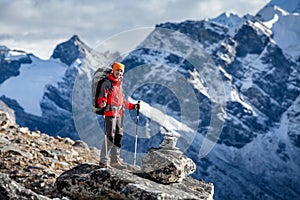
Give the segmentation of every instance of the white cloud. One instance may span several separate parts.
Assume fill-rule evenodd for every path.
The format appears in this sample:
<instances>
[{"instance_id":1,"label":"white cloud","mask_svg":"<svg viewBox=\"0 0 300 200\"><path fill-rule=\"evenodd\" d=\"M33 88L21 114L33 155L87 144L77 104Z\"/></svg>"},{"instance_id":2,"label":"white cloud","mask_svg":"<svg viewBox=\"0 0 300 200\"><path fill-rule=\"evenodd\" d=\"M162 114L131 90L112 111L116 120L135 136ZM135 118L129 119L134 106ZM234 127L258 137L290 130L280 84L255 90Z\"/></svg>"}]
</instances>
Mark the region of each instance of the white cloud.
<instances>
[{"instance_id":1,"label":"white cloud","mask_svg":"<svg viewBox=\"0 0 300 200\"><path fill-rule=\"evenodd\" d=\"M165 22L178 22L190 19L195 20L200 20L206 18L213 18L225 11L234 12L242 16L247 13L255 14L261 8L270 0L203 0L199 1L191 0L166 0L162 1L154 0L144 0L136 1L132 0L122 1L113 0L109 1L99 0L50 0L46 1L32 0L25 0L21 1L15 0L0 0L0 45L6 45L9 47L28 49L30 45L35 55L48 59L52 52L48 50L56 45L58 41L66 40L76 33L85 42L93 46L98 41L102 41L113 35L123 31L144 27L153 27L157 24Z\"/></svg>"}]
</instances>

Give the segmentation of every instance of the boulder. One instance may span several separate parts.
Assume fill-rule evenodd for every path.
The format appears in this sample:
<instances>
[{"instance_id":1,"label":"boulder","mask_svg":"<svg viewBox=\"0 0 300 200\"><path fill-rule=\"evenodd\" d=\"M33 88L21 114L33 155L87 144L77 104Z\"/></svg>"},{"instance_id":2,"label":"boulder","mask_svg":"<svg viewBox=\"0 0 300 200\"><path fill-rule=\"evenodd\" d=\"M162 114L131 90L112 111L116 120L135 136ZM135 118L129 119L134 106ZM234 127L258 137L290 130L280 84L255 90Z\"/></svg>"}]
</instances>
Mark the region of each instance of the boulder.
<instances>
[{"instance_id":1,"label":"boulder","mask_svg":"<svg viewBox=\"0 0 300 200\"><path fill-rule=\"evenodd\" d=\"M193 179L189 177L185 179L180 183L176 183L167 185L158 183L142 177L146 175L142 173L136 173L124 171L112 168L101 168L97 165L84 163L86 164L81 164L65 172L56 179L56 193L73 199L126 199L130 200L141 199L166 199L170 200L174 199L213 199L213 194L214 190L212 184L208 184L198 180Z\"/></svg>"}]
</instances>

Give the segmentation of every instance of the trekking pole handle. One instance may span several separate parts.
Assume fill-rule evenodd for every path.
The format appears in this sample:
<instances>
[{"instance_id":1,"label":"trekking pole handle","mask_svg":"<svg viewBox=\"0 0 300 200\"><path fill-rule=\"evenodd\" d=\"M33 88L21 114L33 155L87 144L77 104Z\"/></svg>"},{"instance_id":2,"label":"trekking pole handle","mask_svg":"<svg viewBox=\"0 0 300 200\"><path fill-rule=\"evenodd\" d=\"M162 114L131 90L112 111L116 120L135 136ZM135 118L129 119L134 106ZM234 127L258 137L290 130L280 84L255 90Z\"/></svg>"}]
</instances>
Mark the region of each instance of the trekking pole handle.
<instances>
[{"instance_id":1,"label":"trekking pole handle","mask_svg":"<svg viewBox=\"0 0 300 200\"><path fill-rule=\"evenodd\" d=\"M139 109L141 108L138 108L137 111L137 117L139 117ZM140 101L138 101L138 104L140 104Z\"/></svg>"}]
</instances>

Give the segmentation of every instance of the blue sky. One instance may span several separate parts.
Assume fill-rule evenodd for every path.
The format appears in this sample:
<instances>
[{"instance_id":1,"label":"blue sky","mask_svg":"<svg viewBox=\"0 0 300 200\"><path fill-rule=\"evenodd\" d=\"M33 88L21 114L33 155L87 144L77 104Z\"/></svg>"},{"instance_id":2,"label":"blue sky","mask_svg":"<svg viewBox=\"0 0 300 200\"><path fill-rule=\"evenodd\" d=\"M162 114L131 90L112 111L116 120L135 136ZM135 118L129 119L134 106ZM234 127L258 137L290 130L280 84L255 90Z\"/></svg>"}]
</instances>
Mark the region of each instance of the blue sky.
<instances>
[{"instance_id":1,"label":"blue sky","mask_svg":"<svg viewBox=\"0 0 300 200\"><path fill-rule=\"evenodd\" d=\"M92 47L112 36L121 32L144 27L153 27L157 24L168 22L179 22L187 20L201 20L207 18L214 18L224 12L231 12L242 16L246 14L255 14L271 0L162 0L142 0L136 1L130 0L122 1L112 0L108 1L102 0L50 0L46 1L34 0L0 0L0 45L5 45L9 48L14 49L20 49L28 52L33 53L37 56L45 59L50 57L54 48L57 44L70 38L72 35L77 34L86 43Z\"/></svg>"}]
</instances>

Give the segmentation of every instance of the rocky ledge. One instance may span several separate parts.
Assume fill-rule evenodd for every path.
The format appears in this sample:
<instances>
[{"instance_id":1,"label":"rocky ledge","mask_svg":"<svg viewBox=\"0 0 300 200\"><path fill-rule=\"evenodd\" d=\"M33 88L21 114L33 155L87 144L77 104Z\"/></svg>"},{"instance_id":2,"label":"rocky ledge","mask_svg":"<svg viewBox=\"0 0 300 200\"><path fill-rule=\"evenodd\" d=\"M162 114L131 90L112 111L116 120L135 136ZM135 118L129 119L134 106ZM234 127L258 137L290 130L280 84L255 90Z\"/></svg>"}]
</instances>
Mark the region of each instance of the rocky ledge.
<instances>
[{"instance_id":1,"label":"rocky ledge","mask_svg":"<svg viewBox=\"0 0 300 200\"><path fill-rule=\"evenodd\" d=\"M180 156L179 160L175 162L170 159L167 152L171 151L162 148L154 149L150 149L144 160L142 167L146 171L123 171L111 168L100 168L97 164L99 161L99 150L95 148L89 148L83 141L74 141L68 138L53 137L36 131L29 131L28 128L17 126L10 117L8 113L0 110L0 181L0 199L114 199L213 199L213 185L188 177L195 169L194 163L178 151L172 157ZM160 154L159 161L163 160L167 164L162 167L156 167L158 163L154 162L152 168L148 158Z\"/></svg>"},{"instance_id":2,"label":"rocky ledge","mask_svg":"<svg viewBox=\"0 0 300 200\"><path fill-rule=\"evenodd\" d=\"M73 199L126 199L130 200L137 199L169 199L167 200L176 199L212 199L213 191L213 185L198 181L189 177L184 179L182 182L170 184L161 184L147 179L147 175L145 173L121 171L117 169L101 168L97 165L85 164L77 166L74 168L63 173L57 180L57 189L60 193Z\"/></svg>"}]
</instances>

